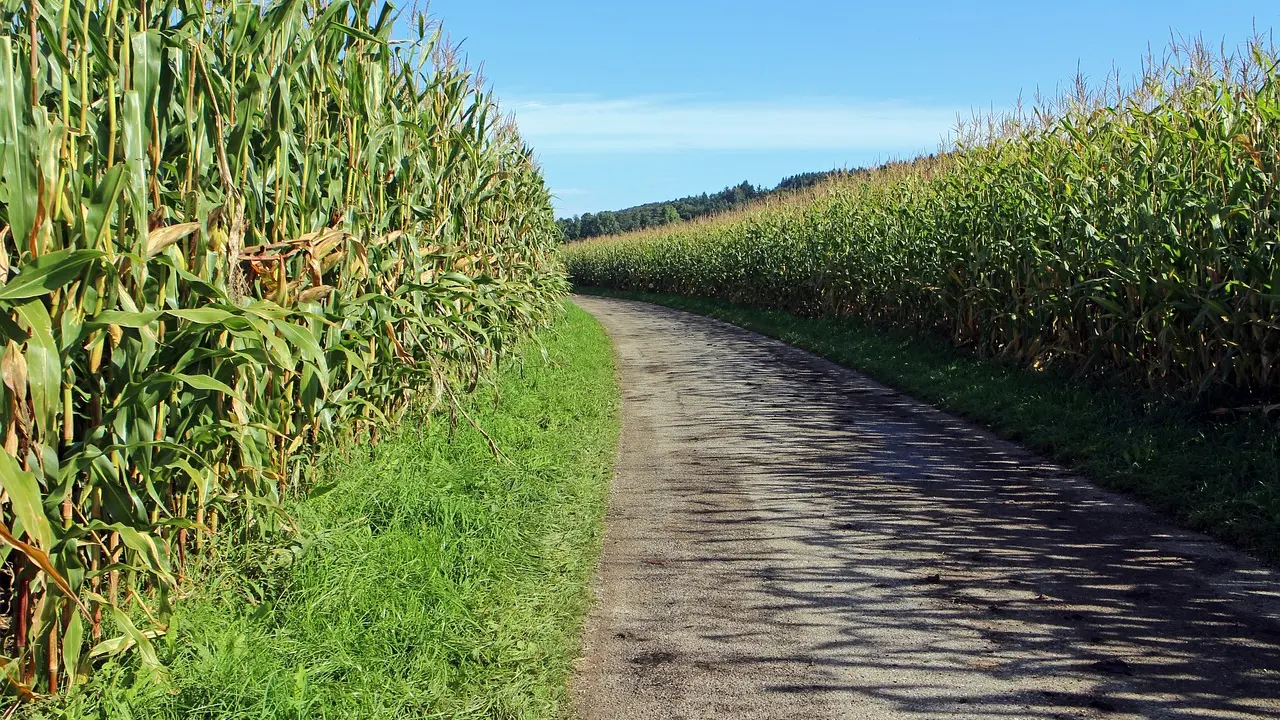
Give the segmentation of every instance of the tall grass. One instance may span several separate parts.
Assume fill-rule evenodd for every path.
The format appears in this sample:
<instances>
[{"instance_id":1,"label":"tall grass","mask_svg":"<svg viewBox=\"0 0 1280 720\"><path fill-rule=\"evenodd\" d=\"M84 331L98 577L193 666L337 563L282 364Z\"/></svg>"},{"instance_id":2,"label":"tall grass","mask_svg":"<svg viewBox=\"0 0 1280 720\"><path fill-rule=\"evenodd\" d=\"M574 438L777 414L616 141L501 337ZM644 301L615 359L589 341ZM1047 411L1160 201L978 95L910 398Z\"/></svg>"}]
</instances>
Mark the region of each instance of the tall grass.
<instances>
[{"instance_id":1,"label":"tall grass","mask_svg":"<svg viewBox=\"0 0 1280 720\"><path fill-rule=\"evenodd\" d=\"M942 335L963 346L1036 368L1053 366L1168 390L1275 396L1280 387L1280 196L1280 88L1275 53L1259 42L1237 57L1212 54L1197 46L1174 48L1167 62L1153 64L1133 88L1095 93L1087 89L987 126L965 128L955 149L936 157L886 167L870 178L832 184L812 202L784 204L725 219L568 246L563 253L575 284L698 295L815 315L853 315L884 324Z\"/></svg>"},{"instance_id":2,"label":"tall grass","mask_svg":"<svg viewBox=\"0 0 1280 720\"><path fill-rule=\"evenodd\" d=\"M30 0L5 3L0 19L0 326L6 346L0 359L0 416L5 590L4 673L11 691L25 698L80 682L97 658L133 649L159 673L153 644L186 555L205 550L207 533L235 532L246 538L290 527L280 499L304 488L315 442L341 433L371 433L414 401L453 405L456 392L474 386L513 338L549 318L565 282L548 252L555 233L547 191L527 149L481 85L423 17L414 17L415 41L391 42L394 10L367 0L212 0Z\"/></svg>"}]
</instances>

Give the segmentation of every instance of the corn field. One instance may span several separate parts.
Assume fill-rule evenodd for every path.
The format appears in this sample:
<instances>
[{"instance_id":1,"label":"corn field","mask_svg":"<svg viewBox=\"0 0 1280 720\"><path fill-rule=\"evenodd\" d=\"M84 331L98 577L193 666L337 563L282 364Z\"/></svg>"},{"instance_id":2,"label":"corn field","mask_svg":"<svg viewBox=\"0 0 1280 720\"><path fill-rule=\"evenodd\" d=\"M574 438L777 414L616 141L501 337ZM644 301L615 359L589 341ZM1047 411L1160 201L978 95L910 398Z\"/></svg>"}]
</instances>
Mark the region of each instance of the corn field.
<instances>
[{"instance_id":1,"label":"corn field","mask_svg":"<svg viewBox=\"0 0 1280 720\"><path fill-rule=\"evenodd\" d=\"M392 41L393 9L364 0L169 0L5 0L0 31L0 288L0 395L3 573L0 577L1 653L9 694L28 699L82 682L98 659L128 651L161 673L152 640L165 630L164 608L190 558L210 551L210 534L233 532L245 540L289 527L281 500L304 490L317 444L345 436L367 437L414 403L455 407L456 394L474 386L514 339L547 321L567 286L552 253L556 235L547 189L529 151L474 73L460 63L433 24L414 16L414 41Z\"/></svg>"},{"instance_id":2,"label":"corn field","mask_svg":"<svg viewBox=\"0 0 1280 720\"><path fill-rule=\"evenodd\" d=\"M1280 386L1280 124L1280 87L1276 53L1256 42L1245 54L1224 57L1196 46L1172 48L1166 62L1153 63L1133 87L1093 91L1082 85L1062 99L979 126L961 126L955 147L940 155L886 166L867 179L836 182L817 195L716 220L566 246L563 254L574 284L706 296L811 315L852 316L917 332L936 333L974 351L1029 366L1103 375L1164 390L1277 396Z\"/></svg>"}]
</instances>

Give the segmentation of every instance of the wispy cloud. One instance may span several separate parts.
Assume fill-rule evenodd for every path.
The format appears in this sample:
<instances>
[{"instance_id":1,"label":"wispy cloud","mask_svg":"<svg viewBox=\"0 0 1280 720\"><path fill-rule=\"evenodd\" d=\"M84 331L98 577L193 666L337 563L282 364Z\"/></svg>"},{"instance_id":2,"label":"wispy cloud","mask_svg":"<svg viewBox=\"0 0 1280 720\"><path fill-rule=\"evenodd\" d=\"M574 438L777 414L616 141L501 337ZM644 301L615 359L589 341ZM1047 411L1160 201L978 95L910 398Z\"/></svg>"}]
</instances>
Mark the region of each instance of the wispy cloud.
<instances>
[{"instance_id":1,"label":"wispy cloud","mask_svg":"<svg viewBox=\"0 0 1280 720\"><path fill-rule=\"evenodd\" d=\"M686 150L846 150L894 152L932 149L954 128L958 109L902 102L813 100L737 103L709 102L686 98L641 97L620 99L575 99L506 103L506 108L514 111L524 138L541 153L633 153Z\"/></svg>"}]
</instances>

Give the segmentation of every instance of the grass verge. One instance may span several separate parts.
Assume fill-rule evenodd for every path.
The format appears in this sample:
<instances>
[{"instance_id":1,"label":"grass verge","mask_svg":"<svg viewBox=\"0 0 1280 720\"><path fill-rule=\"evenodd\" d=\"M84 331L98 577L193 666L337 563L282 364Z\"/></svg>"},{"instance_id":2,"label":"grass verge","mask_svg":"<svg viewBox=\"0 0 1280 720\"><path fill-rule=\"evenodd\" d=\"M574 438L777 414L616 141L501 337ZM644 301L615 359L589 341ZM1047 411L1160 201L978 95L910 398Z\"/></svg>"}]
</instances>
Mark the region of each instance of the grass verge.
<instances>
[{"instance_id":1,"label":"grass verge","mask_svg":"<svg viewBox=\"0 0 1280 720\"><path fill-rule=\"evenodd\" d=\"M875 327L851 318L809 318L703 298L579 287L577 292L646 301L708 316L776 338L862 372L894 388L983 425L1085 475L1102 486L1133 496L1179 523L1235 544L1273 565L1280 565L1280 435L1260 417L1212 414L1210 408L1187 401L1046 372L1029 371L993 360L969 356L945 341Z\"/></svg>"},{"instance_id":2,"label":"grass verge","mask_svg":"<svg viewBox=\"0 0 1280 720\"><path fill-rule=\"evenodd\" d=\"M334 489L293 509L303 533L297 559L283 569L245 576L244 567L264 565L264 558L235 560L178 606L170 633L156 644L169 675L162 682L149 681L131 660L108 665L82 690L34 712L41 718L546 718L558 716L589 598L588 584L599 548L602 516L618 433L618 393L611 344L598 323L571 305L565 317L502 371L494 391L480 391L467 411L489 433L511 464L497 462L484 438L461 417L452 433L447 418L401 427L375 447L350 450L328 473ZM256 606L245 598L256 595L268 598Z\"/></svg>"}]
</instances>

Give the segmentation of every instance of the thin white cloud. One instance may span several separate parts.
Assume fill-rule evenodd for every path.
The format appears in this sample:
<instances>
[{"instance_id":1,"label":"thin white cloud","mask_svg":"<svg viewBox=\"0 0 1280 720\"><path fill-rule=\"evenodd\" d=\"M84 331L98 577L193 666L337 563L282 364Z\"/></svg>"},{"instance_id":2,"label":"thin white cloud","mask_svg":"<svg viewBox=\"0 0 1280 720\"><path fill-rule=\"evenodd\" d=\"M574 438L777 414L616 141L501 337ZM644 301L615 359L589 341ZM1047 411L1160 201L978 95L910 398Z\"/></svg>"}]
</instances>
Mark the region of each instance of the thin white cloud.
<instances>
[{"instance_id":1,"label":"thin white cloud","mask_svg":"<svg viewBox=\"0 0 1280 720\"><path fill-rule=\"evenodd\" d=\"M575 99L506 103L505 108L513 110L524 138L541 154L699 150L844 150L893 152L931 150L955 127L958 109L901 102L849 102L821 100L786 102L716 103L680 98L643 97L607 100Z\"/></svg>"}]
</instances>

